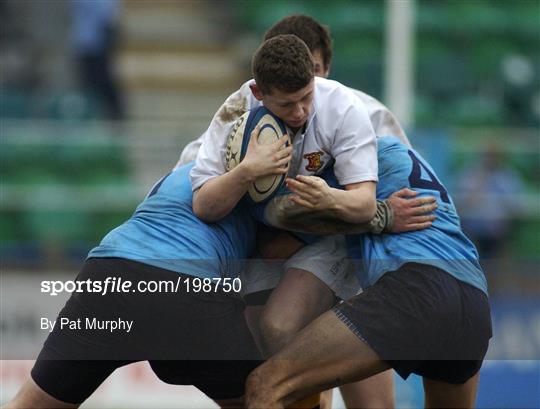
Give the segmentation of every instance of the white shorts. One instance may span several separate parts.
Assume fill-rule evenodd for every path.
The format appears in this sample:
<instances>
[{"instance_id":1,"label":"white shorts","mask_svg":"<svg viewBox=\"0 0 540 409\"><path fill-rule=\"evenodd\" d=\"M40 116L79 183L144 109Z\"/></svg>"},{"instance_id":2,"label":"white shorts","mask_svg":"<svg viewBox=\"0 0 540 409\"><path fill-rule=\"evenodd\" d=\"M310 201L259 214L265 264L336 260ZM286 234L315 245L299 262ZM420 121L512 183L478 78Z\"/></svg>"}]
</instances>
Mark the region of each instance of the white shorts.
<instances>
[{"instance_id":1,"label":"white shorts","mask_svg":"<svg viewBox=\"0 0 540 409\"><path fill-rule=\"evenodd\" d=\"M319 241L305 246L286 261L267 261L255 258L249 261L240 276L242 283L242 291L243 295L251 294L257 292L276 288L285 270L293 268L309 271L326 284L338 298L347 299L357 294L361 289L352 267L352 263L348 260L344 235L322 237Z\"/></svg>"}]
</instances>

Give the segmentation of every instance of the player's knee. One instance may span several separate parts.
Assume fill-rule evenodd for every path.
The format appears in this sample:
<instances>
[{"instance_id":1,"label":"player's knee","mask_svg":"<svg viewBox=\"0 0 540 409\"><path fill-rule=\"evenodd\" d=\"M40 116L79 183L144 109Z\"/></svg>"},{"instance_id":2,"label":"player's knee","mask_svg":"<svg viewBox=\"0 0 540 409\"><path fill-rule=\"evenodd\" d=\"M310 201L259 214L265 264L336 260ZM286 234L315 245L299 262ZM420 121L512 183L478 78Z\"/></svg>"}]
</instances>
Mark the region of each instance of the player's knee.
<instances>
[{"instance_id":1,"label":"player's knee","mask_svg":"<svg viewBox=\"0 0 540 409\"><path fill-rule=\"evenodd\" d=\"M283 319L283 316L277 316L277 314L269 314L263 313L261 316L259 326L262 338L267 345L271 346L273 350L278 350L294 336L299 329L294 321Z\"/></svg>"}]
</instances>

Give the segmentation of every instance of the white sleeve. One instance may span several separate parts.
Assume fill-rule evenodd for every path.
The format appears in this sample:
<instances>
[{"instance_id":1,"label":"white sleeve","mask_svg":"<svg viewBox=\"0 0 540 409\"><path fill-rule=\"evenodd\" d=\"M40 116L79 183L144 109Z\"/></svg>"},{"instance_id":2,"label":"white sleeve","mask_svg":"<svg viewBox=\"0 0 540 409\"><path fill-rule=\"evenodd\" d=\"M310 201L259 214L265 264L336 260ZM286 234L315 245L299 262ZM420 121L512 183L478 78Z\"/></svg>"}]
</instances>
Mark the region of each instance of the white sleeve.
<instances>
[{"instance_id":1,"label":"white sleeve","mask_svg":"<svg viewBox=\"0 0 540 409\"><path fill-rule=\"evenodd\" d=\"M372 125L377 136L377 137L388 136L396 136L406 145L410 147L411 145L404 131L399 122L392 112L381 102L375 98L359 90L350 88L353 92L365 105Z\"/></svg>"},{"instance_id":2,"label":"white sleeve","mask_svg":"<svg viewBox=\"0 0 540 409\"><path fill-rule=\"evenodd\" d=\"M203 135L187 144L182 151L179 159L174 168L174 170L190 162L195 160L196 158L204 137L204 133Z\"/></svg>"},{"instance_id":3,"label":"white sleeve","mask_svg":"<svg viewBox=\"0 0 540 409\"><path fill-rule=\"evenodd\" d=\"M190 173L190 177L193 191L200 188L205 182L212 178L220 175L226 172L224 160L226 148L227 138L236 120L250 108L251 101L250 100L251 92L249 88L249 82L247 82L237 91L227 98L214 116L209 127L202 136L202 143L198 151L195 164Z\"/></svg>"},{"instance_id":4,"label":"white sleeve","mask_svg":"<svg viewBox=\"0 0 540 409\"><path fill-rule=\"evenodd\" d=\"M190 172L190 178L193 191L202 186L207 180L225 173L225 167L223 160L225 157L226 139L228 134L232 128L234 122L229 124L220 122L214 119L203 136L203 140L196 159L195 165Z\"/></svg>"},{"instance_id":5,"label":"white sleeve","mask_svg":"<svg viewBox=\"0 0 540 409\"><path fill-rule=\"evenodd\" d=\"M333 150L332 155L335 159L334 170L336 176L340 184L344 185L369 181L378 181L377 173L378 169L376 136L374 131L366 108L362 102L356 99L356 102L349 105L344 114L340 125L337 130L332 148Z\"/></svg>"}]
</instances>

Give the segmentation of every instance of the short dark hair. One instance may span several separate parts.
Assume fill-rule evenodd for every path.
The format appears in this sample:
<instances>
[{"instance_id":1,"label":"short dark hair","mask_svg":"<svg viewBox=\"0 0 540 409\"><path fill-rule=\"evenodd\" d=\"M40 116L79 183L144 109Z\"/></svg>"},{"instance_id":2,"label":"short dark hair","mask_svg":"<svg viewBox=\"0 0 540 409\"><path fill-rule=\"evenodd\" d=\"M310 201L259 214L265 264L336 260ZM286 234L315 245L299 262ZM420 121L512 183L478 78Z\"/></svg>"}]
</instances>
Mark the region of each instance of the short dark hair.
<instances>
[{"instance_id":1,"label":"short dark hair","mask_svg":"<svg viewBox=\"0 0 540 409\"><path fill-rule=\"evenodd\" d=\"M298 37L294 35L279 35L265 41L256 51L252 60L252 72L257 85L263 94L270 94L273 88L289 93L295 92L307 86L314 79L314 65L311 53L305 43Z\"/></svg>"},{"instance_id":2,"label":"short dark hair","mask_svg":"<svg viewBox=\"0 0 540 409\"><path fill-rule=\"evenodd\" d=\"M329 28L311 17L306 15L294 14L283 18L274 25L268 29L264 35L263 42L278 35L285 34L292 34L297 36L304 41L312 53L319 50L323 59L324 69L329 69L332 61L333 50L332 41Z\"/></svg>"}]
</instances>

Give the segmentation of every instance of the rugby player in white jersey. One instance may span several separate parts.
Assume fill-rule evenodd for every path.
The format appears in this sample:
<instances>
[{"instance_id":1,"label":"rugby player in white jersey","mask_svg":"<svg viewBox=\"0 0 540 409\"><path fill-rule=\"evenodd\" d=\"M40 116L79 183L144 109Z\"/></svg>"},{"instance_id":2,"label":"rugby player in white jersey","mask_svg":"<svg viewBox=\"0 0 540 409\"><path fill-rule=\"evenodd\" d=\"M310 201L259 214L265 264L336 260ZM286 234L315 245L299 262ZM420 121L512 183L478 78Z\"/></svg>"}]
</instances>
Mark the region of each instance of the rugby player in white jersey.
<instances>
[{"instance_id":1,"label":"rugby player in white jersey","mask_svg":"<svg viewBox=\"0 0 540 409\"><path fill-rule=\"evenodd\" d=\"M222 161L225 139L235 119L246 110L262 103L285 121L294 134L293 141L294 153L290 175L304 174L313 175L335 160L336 171L344 184L349 185L350 191L344 194L339 217L355 223L369 219L373 214L358 215L357 208L347 208L352 203L362 207L361 201L367 198L369 202L375 179L372 173L377 164L372 156L375 140L375 135L365 106L349 89L336 82L313 78L309 72L298 90L283 90L261 87L259 82L250 81L243 85L241 90L231 96L217 113L207 133L192 176L195 190L204 185L201 191L195 193L194 209L200 217L213 221L227 213L243 194L249 180L237 172L238 179L232 173L225 175ZM329 278L335 284L339 282L335 276L336 268L345 274L344 251L339 242L320 241L318 250L304 251L298 259L304 262L299 267L290 264L280 287L292 292L299 298L315 304L304 305L298 310L306 312L287 322L286 335L271 327L276 318L263 320L262 327L270 326L269 335L280 342L267 342L267 353L271 354L283 346L283 342L319 314L330 307L333 301L332 285L322 276L332 274ZM268 158L268 147L257 146L255 155L260 154L259 159L244 162L244 167L249 167L250 163L256 165L251 171L251 177L262 176L264 172L285 173L283 165L289 161L289 149L284 149L278 153L278 162L268 164L267 170L259 168ZM295 69L303 69L301 59L308 61L312 58L305 47L296 47L294 37L281 36L275 48L277 52L293 48L292 57L289 62L293 68L289 74L294 86ZM382 104L366 96L371 101L375 122L381 124L381 113L387 112L391 120L382 123L395 123L395 119ZM306 263L314 254L327 263L324 267L308 262L310 269L306 268ZM262 58L258 65L262 70L262 78L266 75L263 68L269 63ZM310 288L326 292L327 299L319 297ZM273 302L281 312L288 305L281 302ZM424 226L432 220L429 216L420 216ZM278 82L287 70L286 66L279 69ZM392 133L404 135L399 125ZM284 315L271 312L266 317L280 317ZM314 288L306 285L306 280L312 280ZM367 195L355 194L367 190ZM329 257L325 257L324 251L330 251ZM270 148L277 151L278 145ZM253 65L257 67L257 56ZM289 297L286 290L283 295Z\"/></svg>"},{"instance_id":2,"label":"rugby player in white jersey","mask_svg":"<svg viewBox=\"0 0 540 409\"><path fill-rule=\"evenodd\" d=\"M264 33L263 41L282 34L294 34L305 42L311 52L314 63L314 75L319 77L328 78L331 67L333 52L331 35L329 29L310 16L296 14L283 18ZM404 144L411 146L405 132L392 112L383 104L375 98L359 90L351 88L353 92L364 104L368 112L371 123L377 135L393 135L399 137ZM251 94L251 90L245 85L230 96L219 111L228 111L232 117L237 118L248 109L247 100ZM182 165L195 160L204 138L204 134L184 147L177 165Z\"/></svg>"}]
</instances>

